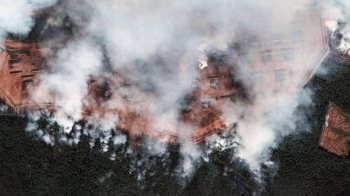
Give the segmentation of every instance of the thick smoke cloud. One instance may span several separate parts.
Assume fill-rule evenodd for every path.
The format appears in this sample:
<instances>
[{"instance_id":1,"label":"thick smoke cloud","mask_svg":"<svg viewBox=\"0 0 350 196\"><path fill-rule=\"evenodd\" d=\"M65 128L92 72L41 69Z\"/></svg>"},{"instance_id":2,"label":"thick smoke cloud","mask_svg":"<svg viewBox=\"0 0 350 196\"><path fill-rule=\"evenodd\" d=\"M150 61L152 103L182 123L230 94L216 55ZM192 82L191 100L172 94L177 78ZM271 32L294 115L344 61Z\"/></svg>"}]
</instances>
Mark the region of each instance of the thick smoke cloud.
<instances>
[{"instance_id":1,"label":"thick smoke cloud","mask_svg":"<svg viewBox=\"0 0 350 196\"><path fill-rule=\"evenodd\" d=\"M57 108L56 114L57 122L68 132L72 129L74 122L82 119L82 103L83 99L88 93L88 84L87 82L91 76L97 75L101 69L102 65L102 54L100 49L96 43L91 43L91 40L87 38L81 38L83 39L73 41L64 48L58 52L56 60L52 60L50 68L54 74L48 73L43 74L40 76L42 81L46 81L41 83L32 98L39 103L47 102L54 103Z\"/></svg>"},{"instance_id":2,"label":"thick smoke cloud","mask_svg":"<svg viewBox=\"0 0 350 196\"><path fill-rule=\"evenodd\" d=\"M49 117L49 125L56 121L61 128L61 140L73 144L79 142L79 129L92 138L91 145L96 139L101 141L104 151L108 151L108 141L113 138L114 145L123 145L127 139L114 129L119 116L92 115L87 118L88 124L84 127L78 126L76 122L83 119L82 112L84 107L98 104L102 107L124 109L123 96L133 103L129 110L136 113L142 111L150 117L152 128L156 130L172 130L174 134L186 138L192 129L178 122L179 112L178 100L191 90L193 81L198 75L197 68L200 61L206 61L206 53L216 50L228 50L232 43L241 41L243 32L250 31L259 32L268 29L282 29L285 24L292 21L297 10L302 9L314 2L310 0L287 1L267 0L258 1L250 0L220 0L216 1L206 0L180 1L162 0L141 1L133 0L71 0L58 2L48 23L53 26L63 25L64 19L68 17L72 23L74 36L54 52L49 62L49 71L40 75L40 83L32 93L32 98L39 103L46 102L54 103L57 108L54 116ZM232 146L237 149L237 157L247 162L252 170L259 169L260 164L268 161L270 150L278 144L278 138L291 133L295 128L295 124L301 117L293 113L299 104L312 104L311 92L305 90L305 96L279 108L279 110L268 114L261 114L262 108L258 99L249 104L241 102L223 104L223 115L228 126L238 122L237 133ZM11 32L21 34L27 33L33 25L33 19L23 10L28 9L29 14L37 6L42 7L52 5L56 1L20 1L15 5L6 0L0 0L0 33ZM108 79L110 99L96 103L90 102L87 83L94 77L101 77ZM184 175L190 174L196 160L203 158L200 151L193 143L180 141L182 145L179 151L183 154L182 169ZM323 17L327 19L328 26L333 32L340 26L333 21L346 21L347 15L337 9L338 4L328 1L323 1ZM51 145L55 140L48 132L40 129L35 123L43 113L33 113L27 131L39 130L38 135ZM213 136L208 143L218 143L215 147L228 145L231 141ZM166 146L161 142L150 146L151 151L163 154ZM243 75L237 79L248 86L254 85L254 81L246 80ZM127 81L111 75L114 70L127 79ZM73 139L67 139L67 134L74 134ZM345 36L346 27L341 30ZM328 5L332 5L333 9L328 9ZM239 64L241 70L246 69ZM106 81L96 81L101 84Z\"/></svg>"},{"instance_id":3,"label":"thick smoke cloud","mask_svg":"<svg viewBox=\"0 0 350 196\"><path fill-rule=\"evenodd\" d=\"M349 28L350 15L348 10L350 9L350 2L345 0L337 0L333 1L325 1L323 5L324 10L323 12L323 16L326 20L326 25L329 29L330 33L331 31L332 46L345 54L346 54L350 55L349 48L350 50L350 26Z\"/></svg>"},{"instance_id":4,"label":"thick smoke cloud","mask_svg":"<svg viewBox=\"0 0 350 196\"><path fill-rule=\"evenodd\" d=\"M0 0L0 35L2 37L8 33L11 33L24 35L28 33L34 25L34 21L32 17L33 11L47 7L55 4L58 0L16 0L15 2L11 0Z\"/></svg>"}]
</instances>

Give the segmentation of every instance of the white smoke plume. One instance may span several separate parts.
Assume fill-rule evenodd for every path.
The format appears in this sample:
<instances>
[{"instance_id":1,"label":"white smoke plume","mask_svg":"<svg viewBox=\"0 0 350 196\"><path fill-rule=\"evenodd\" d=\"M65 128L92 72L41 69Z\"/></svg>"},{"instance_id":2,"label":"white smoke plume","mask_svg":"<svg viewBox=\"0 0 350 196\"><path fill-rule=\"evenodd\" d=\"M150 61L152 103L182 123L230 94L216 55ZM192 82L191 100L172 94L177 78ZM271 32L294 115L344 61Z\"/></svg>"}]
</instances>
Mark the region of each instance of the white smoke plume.
<instances>
[{"instance_id":1,"label":"white smoke plume","mask_svg":"<svg viewBox=\"0 0 350 196\"><path fill-rule=\"evenodd\" d=\"M325 1L323 7L323 16L326 20L325 24L328 28L330 32L332 41L333 41L333 46L341 52L345 54L350 55L350 28L349 24L350 20L350 15L349 11L350 7L350 2L345 0L337 0L333 1Z\"/></svg>"},{"instance_id":2,"label":"white smoke plume","mask_svg":"<svg viewBox=\"0 0 350 196\"><path fill-rule=\"evenodd\" d=\"M50 6L54 5L58 0L16 0L15 2L11 0L0 0L0 36L4 37L7 33L11 33L23 35L27 34L33 28L34 22L32 15L34 11Z\"/></svg>"},{"instance_id":3,"label":"white smoke plume","mask_svg":"<svg viewBox=\"0 0 350 196\"><path fill-rule=\"evenodd\" d=\"M8 111L9 107L5 104L0 104L0 112L4 112Z\"/></svg>"},{"instance_id":4,"label":"white smoke plume","mask_svg":"<svg viewBox=\"0 0 350 196\"><path fill-rule=\"evenodd\" d=\"M49 25L60 26L64 18L69 18L74 26L73 31L74 37L60 46L49 61L49 71L40 75L40 84L32 94L32 98L39 103L53 102L57 110L49 119L49 126L56 122L60 127L60 140L72 144L79 142L79 130L91 137L91 146L99 139L104 151L108 151L108 142L113 139L115 147L126 142L126 136L122 136L116 129L115 124L119 120L119 116L106 116L97 114L88 117L86 127L78 126L77 122L83 119L83 108L88 105L100 104L105 108L114 108L123 109L122 97L127 97L133 105L129 110L136 112L145 111L150 118L152 127L157 130L169 129L179 136L186 135L191 128L178 123L179 114L178 101L192 89L192 82L197 76L198 60L205 61L204 51L227 50L233 42L239 42L245 31L259 32L267 29L282 28L284 24L292 21L296 12L315 2L311 0L286 1L270 0L257 1L253 0L194 0L190 1L152 0L148 1L128 0L69 0L58 2L49 21ZM276 113L262 114L259 100L253 100L253 104L239 103L229 103L223 106L223 115L228 126L238 122L236 139L231 145L237 149L237 156L248 163L252 170L259 169L260 164L268 161L271 149L277 146L279 137L291 133L298 118L293 112L299 104L310 104L310 95L283 106ZM33 21L29 13L37 6L41 7L53 5L57 1L36 1L22 0L15 4L7 0L0 0L0 33L12 32L19 34L28 33L33 25ZM101 76L108 78L110 99L99 103L90 102L87 85L91 78ZM180 151L183 157L181 170L185 176L191 173L195 162L202 157L196 145L185 141L181 146ZM344 12L336 9L338 4L324 0L323 5L332 5L333 9L324 6L323 16L327 21L328 28L333 31L340 27L334 21L347 20ZM43 138L46 143L53 144L55 139L35 123L43 113L33 113L27 131L38 131L38 136ZM150 150L155 153L164 154L165 144L160 142L150 145ZM119 81L103 71L105 69L113 70L126 77L128 81ZM227 140L213 136L210 140L218 142L215 147L226 146ZM239 78L248 86L254 82ZM347 50L345 44L338 46Z\"/></svg>"},{"instance_id":5,"label":"white smoke plume","mask_svg":"<svg viewBox=\"0 0 350 196\"><path fill-rule=\"evenodd\" d=\"M93 76L99 74L102 66L101 57L102 59L102 54L100 48L88 38L83 38L83 39L72 41L64 48L62 50L58 51L57 58L51 61L49 66L53 73L45 73L40 76L40 78L43 82L38 87L36 93L31 97L39 103L48 102L55 103L57 110L55 114L57 122L62 127L68 132L72 129L74 122L78 121L82 119L82 104L83 98L87 96L88 92L88 85L87 81ZM53 100L45 100L48 98Z\"/></svg>"}]
</instances>

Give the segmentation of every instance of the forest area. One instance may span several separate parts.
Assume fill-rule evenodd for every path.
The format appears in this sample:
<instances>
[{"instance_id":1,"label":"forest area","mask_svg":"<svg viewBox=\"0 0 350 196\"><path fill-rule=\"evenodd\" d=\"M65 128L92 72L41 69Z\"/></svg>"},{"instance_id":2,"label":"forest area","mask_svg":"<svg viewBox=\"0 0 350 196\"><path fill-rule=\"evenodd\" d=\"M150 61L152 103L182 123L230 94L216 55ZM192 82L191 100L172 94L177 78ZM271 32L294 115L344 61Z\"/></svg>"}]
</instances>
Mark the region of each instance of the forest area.
<instances>
[{"instance_id":1,"label":"forest area","mask_svg":"<svg viewBox=\"0 0 350 196\"><path fill-rule=\"evenodd\" d=\"M158 195L192 195L196 193L200 195L251 195L254 189L262 188L253 179L253 174L248 171L245 165L240 165L236 163L229 163L230 150L212 155L212 161L206 162L200 165L193 177L186 182L182 182L174 175L179 158L178 146L174 145L169 147L169 153L166 159L141 153L134 157L128 157L121 153L128 147L126 145L121 148L116 160L112 161L108 152L102 153L98 144L91 148L88 139L83 137L78 145L72 146L61 143L51 146L24 131L28 120L23 116L4 115L0 117L0 195ZM273 150L272 159L279 167L263 169L264 191L260 192L261 195L348 195L350 188L350 158L334 156L318 146L318 142L328 105L330 101L338 105L345 112L350 113L350 67L335 64L329 59L323 63L321 68L327 71L327 74L318 74L304 87L314 89L313 105L300 107L297 112L302 112L306 114L311 131L307 132L298 131L282 139L278 148ZM148 173L144 181L138 181L138 171L130 169L130 164L139 161L143 167L145 158L149 160ZM235 169L238 174L227 172L227 165ZM303 129L302 125L298 125L301 131ZM221 162L216 161L218 156Z\"/></svg>"}]
</instances>

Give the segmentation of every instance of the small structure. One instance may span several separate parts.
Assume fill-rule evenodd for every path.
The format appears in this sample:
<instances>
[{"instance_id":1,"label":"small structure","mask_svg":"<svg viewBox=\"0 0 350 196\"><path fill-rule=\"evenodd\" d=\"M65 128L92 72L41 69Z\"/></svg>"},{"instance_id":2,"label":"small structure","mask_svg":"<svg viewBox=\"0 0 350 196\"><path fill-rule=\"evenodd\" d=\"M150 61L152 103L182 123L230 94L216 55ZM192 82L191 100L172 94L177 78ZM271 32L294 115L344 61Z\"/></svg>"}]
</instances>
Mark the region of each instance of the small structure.
<instances>
[{"instance_id":1,"label":"small structure","mask_svg":"<svg viewBox=\"0 0 350 196\"><path fill-rule=\"evenodd\" d=\"M340 156L346 156L348 155L350 138L350 114L343 113L337 105L330 103L329 105L325 123L322 127L322 131L321 136L319 142L320 146L330 152Z\"/></svg>"}]
</instances>

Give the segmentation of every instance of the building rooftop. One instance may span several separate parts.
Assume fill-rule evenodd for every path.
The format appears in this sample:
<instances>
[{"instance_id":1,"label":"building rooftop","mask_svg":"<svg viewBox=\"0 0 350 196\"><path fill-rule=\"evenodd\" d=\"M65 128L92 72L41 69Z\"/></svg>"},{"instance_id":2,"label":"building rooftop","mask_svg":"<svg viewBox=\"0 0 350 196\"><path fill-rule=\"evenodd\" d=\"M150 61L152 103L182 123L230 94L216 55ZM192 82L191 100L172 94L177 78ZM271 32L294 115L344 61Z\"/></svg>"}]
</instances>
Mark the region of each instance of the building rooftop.
<instances>
[{"instance_id":1,"label":"building rooftop","mask_svg":"<svg viewBox=\"0 0 350 196\"><path fill-rule=\"evenodd\" d=\"M241 44L248 48L248 52L244 57L243 63L246 68L243 73L247 78L254 81L253 91L257 92L256 97L262 113L294 98L305 84L315 73L320 64L329 53L326 31L319 13L317 9L311 8L302 12L297 13L296 19L282 29L273 31L268 30L256 32L249 32L245 34ZM193 129L190 140L198 142L212 134L229 129L222 118L222 106L225 101L234 102L245 99L252 99L247 93L247 89L237 82L234 70L237 65L234 61L228 64L224 62L225 56L208 57L208 67L198 68L199 76L193 83L193 89L181 103L180 121ZM38 74L47 69L45 48L39 47L39 43L33 42L24 42L9 40L5 40L5 47L0 47L0 98L17 111L32 109L44 109L55 110L53 103L36 103L35 100L28 99L28 91L36 87L38 80ZM127 99L121 100L124 106L123 110L111 108L107 109L97 105L83 107L83 115L86 120L89 115L96 114L104 116L109 113L118 115L120 120L116 127L129 132L131 136L137 137L141 135L163 138L169 141L176 141L179 136L176 132L176 128L171 127L163 130L155 130L149 125L150 120L148 115L141 112L136 112L127 109L133 107ZM89 82L89 93L96 98L108 98L109 92L101 87L95 78ZM110 77L124 78L119 74L114 74Z\"/></svg>"},{"instance_id":2,"label":"building rooftop","mask_svg":"<svg viewBox=\"0 0 350 196\"><path fill-rule=\"evenodd\" d=\"M312 78L320 64L329 55L328 36L326 29L323 25L323 22L317 9L310 9L297 13L294 21L286 25L282 29L274 31L268 31L248 34L249 37L246 40L246 45L250 45L251 50L250 58L246 63L252 80L257 81L255 87L258 98L263 106L263 110L270 109L289 100L294 99L306 82Z\"/></svg>"},{"instance_id":3,"label":"building rooftop","mask_svg":"<svg viewBox=\"0 0 350 196\"><path fill-rule=\"evenodd\" d=\"M322 131L321 136L319 142L320 146L332 153L336 154L340 156L347 156L349 151L348 147L348 143L350 140L350 115L342 112L339 107L331 103L330 102L328 109L325 123L322 127Z\"/></svg>"}]
</instances>

